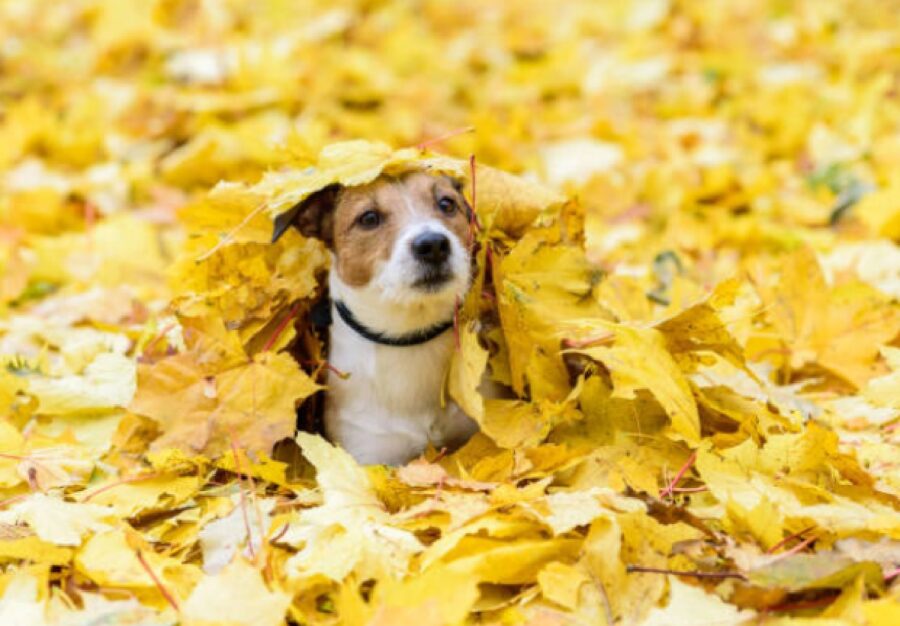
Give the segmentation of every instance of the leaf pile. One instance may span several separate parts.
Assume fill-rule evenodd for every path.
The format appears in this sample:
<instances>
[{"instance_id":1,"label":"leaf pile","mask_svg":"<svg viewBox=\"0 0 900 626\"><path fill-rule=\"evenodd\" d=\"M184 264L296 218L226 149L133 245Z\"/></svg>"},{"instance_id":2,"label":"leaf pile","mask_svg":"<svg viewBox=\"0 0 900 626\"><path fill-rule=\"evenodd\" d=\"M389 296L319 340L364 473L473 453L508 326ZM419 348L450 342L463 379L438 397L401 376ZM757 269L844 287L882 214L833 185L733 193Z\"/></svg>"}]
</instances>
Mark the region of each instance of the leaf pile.
<instances>
[{"instance_id":1,"label":"leaf pile","mask_svg":"<svg viewBox=\"0 0 900 626\"><path fill-rule=\"evenodd\" d=\"M900 47L900 9L895 2L830 1L439 2L159 0L0 2L0 599L0 623L29 625L530 624L900 624L900 249ZM358 184L388 170L425 167L462 176L476 211L479 275L461 311L445 392L479 422L482 431L458 451L432 450L404 467L363 467L315 434L294 434L295 405L317 393L327 361L305 324L329 261L323 246L292 231L271 245L272 217L328 183ZM511 394L481 396L485 377Z\"/></svg>"}]
</instances>

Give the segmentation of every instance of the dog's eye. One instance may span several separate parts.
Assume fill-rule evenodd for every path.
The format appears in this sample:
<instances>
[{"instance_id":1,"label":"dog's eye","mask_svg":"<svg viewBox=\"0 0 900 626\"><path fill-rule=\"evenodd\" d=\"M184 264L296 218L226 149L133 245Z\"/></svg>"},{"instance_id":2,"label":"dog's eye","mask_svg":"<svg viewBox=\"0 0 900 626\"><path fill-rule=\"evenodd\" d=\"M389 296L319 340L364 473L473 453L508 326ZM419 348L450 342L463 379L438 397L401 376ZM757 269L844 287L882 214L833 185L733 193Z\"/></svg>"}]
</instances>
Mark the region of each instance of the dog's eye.
<instances>
[{"instance_id":1,"label":"dog's eye","mask_svg":"<svg viewBox=\"0 0 900 626\"><path fill-rule=\"evenodd\" d=\"M448 197L443 197L438 200L438 207L444 214L451 215L456 212L457 207L455 202L452 198Z\"/></svg>"},{"instance_id":2,"label":"dog's eye","mask_svg":"<svg viewBox=\"0 0 900 626\"><path fill-rule=\"evenodd\" d=\"M368 210L359 215L356 221L359 226L365 229L373 229L380 225L382 221L382 216L377 210Z\"/></svg>"}]
</instances>

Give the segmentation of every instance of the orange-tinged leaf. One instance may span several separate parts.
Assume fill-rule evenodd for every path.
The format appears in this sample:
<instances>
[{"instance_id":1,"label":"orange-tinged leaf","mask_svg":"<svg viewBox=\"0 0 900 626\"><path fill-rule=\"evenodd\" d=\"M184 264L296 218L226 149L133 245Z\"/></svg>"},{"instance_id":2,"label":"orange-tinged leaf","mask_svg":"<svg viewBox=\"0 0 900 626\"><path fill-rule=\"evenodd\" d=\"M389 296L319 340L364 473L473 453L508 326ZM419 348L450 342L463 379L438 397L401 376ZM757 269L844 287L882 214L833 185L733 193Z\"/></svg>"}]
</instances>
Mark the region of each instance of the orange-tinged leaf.
<instances>
[{"instance_id":1,"label":"orange-tinged leaf","mask_svg":"<svg viewBox=\"0 0 900 626\"><path fill-rule=\"evenodd\" d=\"M755 284L774 328L787 344L791 356L789 363L792 368L799 368L809 362L816 362L859 387L874 374L872 366L880 346L895 337L900 329L900 314L896 307L890 305L883 294L863 283L854 281L832 286L827 284L816 256L810 248L803 248L792 255L783 263L777 284L770 284L757 277Z\"/></svg>"},{"instance_id":2,"label":"orange-tinged leaf","mask_svg":"<svg viewBox=\"0 0 900 626\"><path fill-rule=\"evenodd\" d=\"M235 445L267 453L277 441L292 434L295 427L295 403L309 396L319 388L299 367L289 355L266 353L258 355L245 364L224 371L216 376L206 375L189 353L166 358L153 365L141 365L138 371L139 391L130 407L132 411L155 419L162 425L163 435L153 443L154 448L180 447L207 454L221 454Z\"/></svg>"}]
</instances>

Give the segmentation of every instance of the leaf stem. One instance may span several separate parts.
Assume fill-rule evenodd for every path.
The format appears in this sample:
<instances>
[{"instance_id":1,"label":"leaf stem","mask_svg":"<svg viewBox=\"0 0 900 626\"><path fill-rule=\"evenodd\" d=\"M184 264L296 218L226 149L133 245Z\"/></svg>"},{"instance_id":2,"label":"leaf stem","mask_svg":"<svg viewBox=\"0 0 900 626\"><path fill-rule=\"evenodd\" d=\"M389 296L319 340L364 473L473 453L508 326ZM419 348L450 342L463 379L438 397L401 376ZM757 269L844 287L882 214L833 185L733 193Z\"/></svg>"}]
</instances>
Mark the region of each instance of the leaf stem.
<instances>
[{"instance_id":1,"label":"leaf stem","mask_svg":"<svg viewBox=\"0 0 900 626\"><path fill-rule=\"evenodd\" d=\"M235 471L239 489L241 510L247 536L247 547L253 561L256 562L257 556L253 543L252 531L247 506L247 497L245 491L246 488L243 481L243 473L239 456L239 451L236 443L236 439L233 430L230 434L230 444L235 461ZM252 484L252 480L248 474L248 479L250 479ZM263 538L261 531L261 539Z\"/></svg>"},{"instance_id":2,"label":"leaf stem","mask_svg":"<svg viewBox=\"0 0 900 626\"><path fill-rule=\"evenodd\" d=\"M433 138L425 140L416 145L416 148L421 151L431 146L460 135L472 132L475 130L474 126L468 126L453 130Z\"/></svg>"},{"instance_id":3,"label":"leaf stem","mask_svg":"<svg viewBox=\"0 0 900 626\"><path fill-rule=\"evenodd\" d=\"M86 502L96 496L104 492L121 485L150 479L158 477L159 473L148 473L125 478L123 478L98 488L87 495L83 498L82 502Z\"/></svg>"},{"instance_id":4,"label":"leaf stem","mask_svg":"<svg viewBox=\"0 0 900 626\"><path fill-rule=\"evenodd\" d=\"M697 457L697 452L693 451L689 457L666 488L660 491L660 497L672 497L675 488L686 473L694 463Z\"/></svg>"},{"instance_id":5,"label":"leaf stem","mask_svg":"<svg viewBox=\"0 0 900 626\"><path fill-rule=\"evenodd\" d=\"M164 585L145 559L140 549L136 549L135 552L136 557L145 571L152 580L163 596L176 612L180 612L179 606L174 597Z\"/></svg>"},{"instance_id":6,"label":"leaf stem","mask_svg":"<svg viewBox=\"0 0 900 626\"><path fill-rule=\"evenodd\" d=\"M810 537L798 544L792 548L782 553L778 558L788 557L801 551L812 543L819 539L819 537L814 535Z\"/></svg>"},{"instance_id":7,"label":"leaf stem","mask_svg":"<svg viewBox=\"0 0 900 626\"><path fill-rule=\"evenodd\" d=\"M294 319L299 312L301 302L297 302L291 309L288 315L281 321L263 347L262 351L265 352L269 351L286 328L290 322Z\"/></svg>"},{"instance_id":8,"label":"leaf stem","mask_svg":"<svg viewBox=\"0 0 900 626\"><path fill-rule=\"evenodd\" d=\"M790 541L796 538L800 537L815 528L815 526L810 526L803 529L784 538L766 551L767 554L772 554L785 545Z\"/></svg>"},{"instance_id":9,"label":"leaf stem","mask_svg":"<svg viewBox=\"0 0 900 626\"><path fill-rule=\"evenodd\" d=\"M195 259L195 262L201 262L209 258L222 247L232 241L235 234L261 212L262 212L268 204L264 202L244 217L242 221L231 230L223 236L221 240L209 250Z\"/></svg>"},{"instance_id":10,"label":"leaf stem","mask_svg":"<svg viewBox=\"0 0 900 626\"><path fill-rule=\"evenodd\" d=\"M628 564L626 567L626 573L653 573L701 578L721 579L726 578L733 578L742 580L746 580L746 576L739 572L710 572L690 571L672 570L661 568L657 568Z\"/></svg>"}]
</instances>

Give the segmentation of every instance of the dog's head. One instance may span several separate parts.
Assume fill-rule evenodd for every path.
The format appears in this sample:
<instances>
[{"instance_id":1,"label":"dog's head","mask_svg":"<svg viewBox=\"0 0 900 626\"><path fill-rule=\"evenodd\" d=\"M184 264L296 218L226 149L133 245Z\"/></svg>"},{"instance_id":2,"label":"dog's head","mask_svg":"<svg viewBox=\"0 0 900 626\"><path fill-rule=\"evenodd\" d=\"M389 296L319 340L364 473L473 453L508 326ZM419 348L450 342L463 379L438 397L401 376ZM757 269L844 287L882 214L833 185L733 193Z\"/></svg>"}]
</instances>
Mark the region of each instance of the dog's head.
<instances>
[{"instance_id":1,"label":"dog's head","mask_svg":"<svg viewBox=\"0 0 900 626\"><path fill-rule=\"evenodd\" d=\"M468 247L471 210L465 199L459 182L447 176L414 171L397 176L382 176L365 185L350 187L331 186L315 193L276 219L273 242L293 224L305 235L322 239L333 253L333 273L345 288L398 304L455 302L469 287L471 255Z\"/></svg>"}]
</instances>

